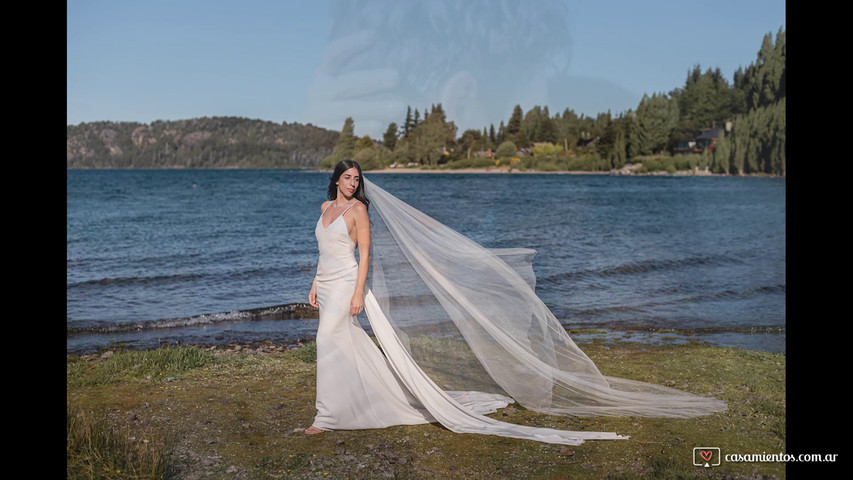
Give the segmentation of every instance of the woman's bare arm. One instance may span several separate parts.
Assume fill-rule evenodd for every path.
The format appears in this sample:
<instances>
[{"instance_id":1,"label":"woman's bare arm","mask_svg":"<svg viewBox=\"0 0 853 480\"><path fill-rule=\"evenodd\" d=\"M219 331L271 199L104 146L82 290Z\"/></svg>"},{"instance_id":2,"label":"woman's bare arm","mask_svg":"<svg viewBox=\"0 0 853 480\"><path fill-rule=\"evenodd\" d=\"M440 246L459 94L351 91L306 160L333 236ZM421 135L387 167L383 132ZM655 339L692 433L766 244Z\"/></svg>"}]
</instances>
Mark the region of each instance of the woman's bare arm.
<instances>
[{"instance_id":1,"label":"woman's bare arm","mask_svg":"<svg viewBox=\"0 0 853 480\"><path fill-rule=\"evenodd\" d=\"M359 251L359 260L357 284L351 303L351 315L358 315L363 309L363 294L369 267L370 237L370 224L367 209L362 203L359 202L351 208L355 222L356 233L357 239L356 243Z\"/></svg>"},{"instance_id":2,"label":"woman's bare arm","mask_svg":"<svg viewBox=\"0 0 853 480\"><path fill-rule=\"evenodd\" d=\"M319 307L316 291L316 275L313 281L312 280L312 285L309 294L309 304L317 308ZM325 210L326 206L331 202L329 201L324 201L321 205L321 217ZM322 218L320 221L322 222Z\"/></svg>"}]
</instances>

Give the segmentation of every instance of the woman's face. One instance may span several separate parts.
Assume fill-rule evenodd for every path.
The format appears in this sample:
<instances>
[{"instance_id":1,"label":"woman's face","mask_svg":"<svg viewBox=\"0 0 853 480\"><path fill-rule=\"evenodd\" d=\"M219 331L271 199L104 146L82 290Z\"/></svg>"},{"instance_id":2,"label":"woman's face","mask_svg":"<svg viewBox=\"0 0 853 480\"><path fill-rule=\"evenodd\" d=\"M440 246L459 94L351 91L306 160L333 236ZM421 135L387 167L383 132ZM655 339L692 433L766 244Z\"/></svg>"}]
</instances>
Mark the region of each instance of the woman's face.
<instances>
[{"instance_id":1,"label":"woman's face","mask_svg":"<svg viewBox=\"0 0 853 480\"><path fill-rule=\"evenodd\" d=\"M343 172L337 182L339 192L345 199L351 199L358 187L360 180L360 176L357 168L353 167Z\"/></svg>"}]
</instances>

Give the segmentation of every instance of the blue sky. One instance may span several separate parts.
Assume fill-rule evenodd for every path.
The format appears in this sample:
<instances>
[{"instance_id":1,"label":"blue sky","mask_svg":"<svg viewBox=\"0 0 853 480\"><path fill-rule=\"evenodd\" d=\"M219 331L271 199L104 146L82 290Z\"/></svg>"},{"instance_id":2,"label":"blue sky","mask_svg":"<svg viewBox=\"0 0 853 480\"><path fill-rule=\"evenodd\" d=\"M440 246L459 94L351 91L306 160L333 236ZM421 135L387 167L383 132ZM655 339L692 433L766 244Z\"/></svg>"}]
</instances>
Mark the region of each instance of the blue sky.
<instances>
[{"instance_id":1,"label":"blue sky","mask_svg":"<svg viewBox=\"0 0 853 480\"><path fill-rule=\"evenodd\" d=\"M535 1L437 0L406 1L361 0L123 1L75 0L67 2L67 124L103 120L145 122L212 116L238 116L265 120L310 123L339 131L347 115L354 118L356 134L380 138L389 122L403 123L407 105L422 111L441 102L449 120L455 121L460 131L506 121L516 103L526 111L534 105L548 106L552 114L567 107L589 116L609 110L615 114L635 107L644 93L666 92L683 85L688 71L697 63L704 69L718 67L730 82L735 69L753 62L764 35L785 26L785 2L780 0L714 1L617 1L539 0Z\"/></svg>"}]
</instances>

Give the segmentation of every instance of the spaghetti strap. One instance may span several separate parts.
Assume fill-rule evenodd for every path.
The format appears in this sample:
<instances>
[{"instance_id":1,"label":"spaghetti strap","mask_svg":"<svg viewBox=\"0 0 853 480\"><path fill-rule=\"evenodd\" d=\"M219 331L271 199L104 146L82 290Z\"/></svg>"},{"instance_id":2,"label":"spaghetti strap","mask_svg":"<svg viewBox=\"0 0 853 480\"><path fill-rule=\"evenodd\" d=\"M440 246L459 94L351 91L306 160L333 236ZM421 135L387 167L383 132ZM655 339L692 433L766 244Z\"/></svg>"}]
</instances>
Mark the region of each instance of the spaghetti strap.
<instances>
[{"instance_id":1,"label":"spaghetti strap","mask_svg":"<svg viewBox=\"0 0 853 480\"><path fill-rule=\"evenodd\" d=\"M346 208L340 215L341 216L343 216L351 207L355 205L355 202L354 202Z\"/></svg>"},{"instance_id":2,"label":"spaghetti strap","mask_svg":"<svg viewBox=\"0 0 853 480\"><path fill-rule=\"evenodd\" d=\"M338 218L343 217L346 212L353 206L355 205L355 202L351 203L344 211L336 216L328 225L324 225L325 212L334 204L334 199L322 212L319 220L324 229L329 228L333 222L337 221Z\"/></svg>"}]
</instances>

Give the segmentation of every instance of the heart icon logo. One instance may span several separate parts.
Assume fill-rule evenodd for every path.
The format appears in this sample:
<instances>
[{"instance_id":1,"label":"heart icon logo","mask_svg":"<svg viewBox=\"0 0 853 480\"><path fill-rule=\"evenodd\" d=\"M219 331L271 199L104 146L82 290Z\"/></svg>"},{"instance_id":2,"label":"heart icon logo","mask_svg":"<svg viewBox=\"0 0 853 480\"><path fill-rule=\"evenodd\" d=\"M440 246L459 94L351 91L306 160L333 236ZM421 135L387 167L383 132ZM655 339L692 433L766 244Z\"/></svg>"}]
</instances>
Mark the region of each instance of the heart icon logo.
<instances>
[{"instance_id":1,"label":"heart icon logo","mask_svg":"<svg viewBox=\"0 0 853 480\"><path fill-rule=\"evenodd\" d=\"M693 447L693 465L703 467L720 466L721 452L719 447Z\"/></svg>"}]
</instances>

